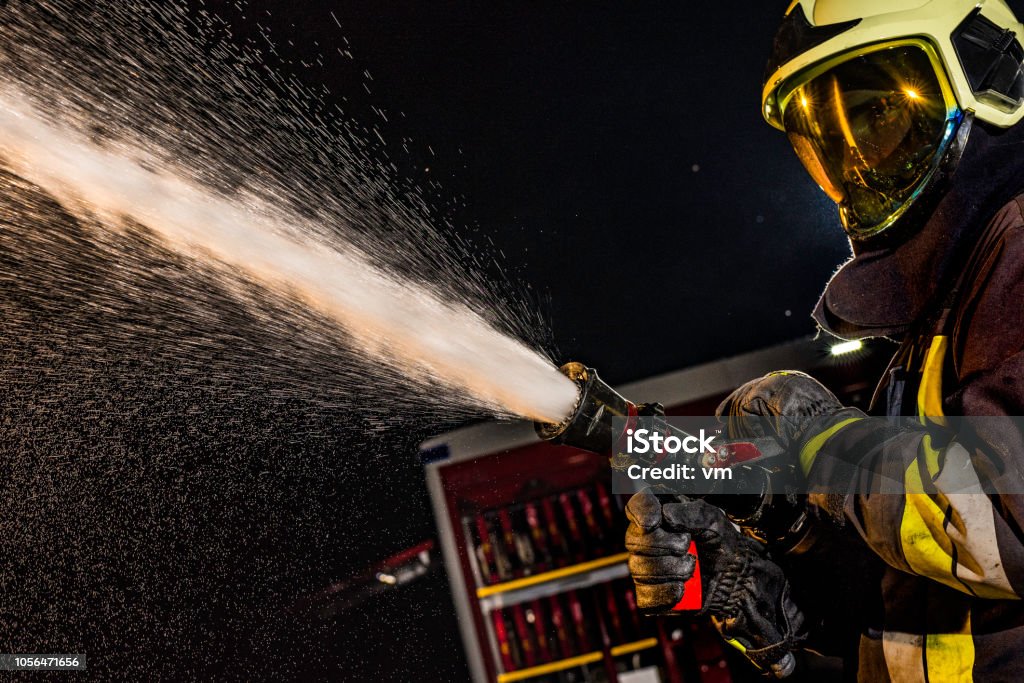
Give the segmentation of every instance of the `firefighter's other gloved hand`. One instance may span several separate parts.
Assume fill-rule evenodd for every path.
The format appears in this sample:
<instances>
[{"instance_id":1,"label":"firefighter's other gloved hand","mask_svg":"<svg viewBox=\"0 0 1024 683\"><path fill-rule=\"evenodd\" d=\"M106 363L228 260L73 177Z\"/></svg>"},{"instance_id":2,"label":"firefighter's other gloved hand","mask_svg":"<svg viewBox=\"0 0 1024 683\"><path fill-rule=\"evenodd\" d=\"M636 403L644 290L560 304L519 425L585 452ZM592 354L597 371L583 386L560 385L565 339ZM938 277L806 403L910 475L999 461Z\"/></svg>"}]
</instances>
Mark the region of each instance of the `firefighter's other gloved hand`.
<instances>
[{"instance_id":1,"label":"firefighter's other gloved hand","mask_svg":"<svg viewBox=\"0 0 1024 683\"><path fill-rule=\"evenodd\" d=\"M688 551L691 539L695 541L700 560L703 595L701 614L710 615L723 637L762 670L782 679L792 673L796 665L793 651L804 638L802 614L790 598L790 586L780 567L770 560L765 545L741 534L727 519L721 510L701 500L677 496L657 496L646 490L631 497L626 509L630 522L626 536L626 546L630 553L629 568L635 583L639 608L647 612L666 613L682 598L684 582L692 577L696 560Z\"/></svg>"},{"instance_id":2,"label":"firefighter's other gloved hand","mask_svg":"<svg viewBox=\"0 0 1024 683\"><path fill-rule=\"evenodd\" d=\"M716 416L725 420L728 437L736 439L769 436L776 436L789 445L797 448L822 429L822 423L845 409L834 394L812 377L797 371L777 371L746 383L730 394L717 408Z\"/></svg>"}]
</instances>

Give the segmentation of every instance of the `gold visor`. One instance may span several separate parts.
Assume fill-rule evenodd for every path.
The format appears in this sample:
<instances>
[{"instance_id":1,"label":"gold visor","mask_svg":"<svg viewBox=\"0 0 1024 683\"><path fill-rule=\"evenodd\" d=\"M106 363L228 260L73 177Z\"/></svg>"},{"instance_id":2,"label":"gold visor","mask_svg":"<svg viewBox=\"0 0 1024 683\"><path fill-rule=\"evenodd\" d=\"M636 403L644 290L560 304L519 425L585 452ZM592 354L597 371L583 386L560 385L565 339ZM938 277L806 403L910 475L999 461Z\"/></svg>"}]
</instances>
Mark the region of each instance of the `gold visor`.
<instances>
[{"instance_id":1,"label":"gold visor","mask_svg":"<svg viewBox=\"0 0 1024 683\"><path fill-rule=\"evenodd\" d=\"M890 227L917 196L935 170L962 116L941 63L932 47L923 40L913 39L861 48L800 73L780 89L783 126L801 162L826 194L839 205L844 227L854 238L866 238Z\"/></svg>"}]
</instances>

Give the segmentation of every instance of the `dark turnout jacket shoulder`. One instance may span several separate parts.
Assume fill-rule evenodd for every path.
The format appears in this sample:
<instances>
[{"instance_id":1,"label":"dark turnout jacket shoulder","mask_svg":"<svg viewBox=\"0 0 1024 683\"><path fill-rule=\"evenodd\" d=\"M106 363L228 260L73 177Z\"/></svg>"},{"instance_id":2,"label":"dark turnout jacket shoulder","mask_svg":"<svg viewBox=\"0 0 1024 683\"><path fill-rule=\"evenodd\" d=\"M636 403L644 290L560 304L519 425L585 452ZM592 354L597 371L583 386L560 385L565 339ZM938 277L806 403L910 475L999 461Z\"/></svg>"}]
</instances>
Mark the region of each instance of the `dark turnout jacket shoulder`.
<instances>
[{"instance_id":1,"label":"dark turnout jacket shoulder","mask_svg":"<svg viewBox=\"0 0 1024 683\"><path fill-rule=\"evenodd\" d=\"M878 392L888 400L888 414L913 416L913 425L898 426L851 411L836 418L829 433L802 457L811 484L834 492L851 479L838 507L844 521L886 565L875 596L882 609L860 636L858 680L908 682L1024 681L1024 474L1024 438L1018 422L1001 418L1024 415L1024 197L1018 197L995 214L964 267L956 292L926 326L903 342ZM856 476L850 477L850 458L857 458Z\"/></svg>"}]
</instances>

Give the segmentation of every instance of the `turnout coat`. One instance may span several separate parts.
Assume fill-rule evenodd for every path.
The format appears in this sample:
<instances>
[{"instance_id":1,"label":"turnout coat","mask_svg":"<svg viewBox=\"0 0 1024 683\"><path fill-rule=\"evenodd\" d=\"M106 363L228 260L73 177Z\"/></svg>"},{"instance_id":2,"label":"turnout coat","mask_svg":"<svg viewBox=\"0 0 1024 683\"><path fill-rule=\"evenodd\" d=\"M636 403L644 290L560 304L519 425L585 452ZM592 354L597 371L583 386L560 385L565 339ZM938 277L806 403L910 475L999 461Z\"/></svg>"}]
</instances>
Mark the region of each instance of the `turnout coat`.
<instances>
[{"instance_id":1,"label":"turnout coat","mask_svg":"<svg viewBox=\"0 0 1024 683\"><path fill-rule=\"evenodd\" d=\"M899 425L854 411L844 411L804 447L800 458L812 487L830 492L832 511L885 564L866 597L858 649L858 680L873 683L1024 681L1024 467L1024 438L1017 422L985 419L989 416L1024 416L1024 194L1007 203L986 225L946 299L907 333L876 393L878 412L912 417ZM958 416L972 416L967 425Z\"/></svg>"}]
</instances>

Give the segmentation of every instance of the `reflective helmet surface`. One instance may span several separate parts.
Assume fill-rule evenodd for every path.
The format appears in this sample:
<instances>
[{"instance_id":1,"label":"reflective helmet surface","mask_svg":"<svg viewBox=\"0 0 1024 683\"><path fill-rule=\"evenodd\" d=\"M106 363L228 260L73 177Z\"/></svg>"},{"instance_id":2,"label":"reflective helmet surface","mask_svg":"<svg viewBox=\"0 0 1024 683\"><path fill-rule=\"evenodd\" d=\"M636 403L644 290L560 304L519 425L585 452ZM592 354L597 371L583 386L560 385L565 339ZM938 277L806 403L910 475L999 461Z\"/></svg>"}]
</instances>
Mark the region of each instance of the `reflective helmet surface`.
<instances>
[{"instance_id":1,"label":"reflective helmet surface","mask_svg":"<svg viewBox=\"0 0 1024 683\"><path fill-rule=\"evenodd\" d=\"M973 120L1008 128L1024 118L1024 47L1020 44L1024 28L1003 1L941 0L799 0L791 5L775 38L762 97L762 112L770 124L785 131L803 165L825 193L837 203L844 228L853 240L867 240L892 231L894 226L912 223L955 166Z\"/></svg>"}]
</instances>

